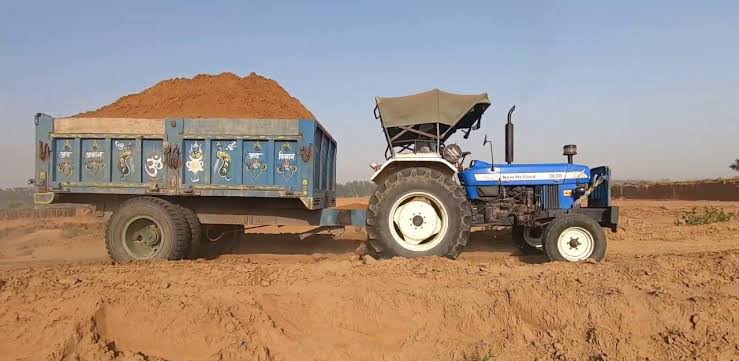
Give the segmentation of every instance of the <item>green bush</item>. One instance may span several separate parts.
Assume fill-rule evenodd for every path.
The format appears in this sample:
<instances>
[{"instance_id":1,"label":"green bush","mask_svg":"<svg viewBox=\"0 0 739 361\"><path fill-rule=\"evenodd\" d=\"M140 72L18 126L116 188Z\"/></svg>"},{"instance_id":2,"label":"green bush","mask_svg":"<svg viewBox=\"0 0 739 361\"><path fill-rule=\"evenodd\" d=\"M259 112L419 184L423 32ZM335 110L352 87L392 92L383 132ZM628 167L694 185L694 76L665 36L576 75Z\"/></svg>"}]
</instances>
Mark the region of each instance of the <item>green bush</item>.
<instances>
[{"instance_id":1,"label":"green bush","mask_svg":"<svg viewBox=\"0 0 739 361\"><path fill-rule=\"evenodd\" d=\"M684 211L675 221L675 225L701 225L725 222L728 222L736 217L736 213L724 211L723 209L708 206L703 209L702 213L695 208L689 211Z\"/></svg>"},{"instance_id":2,"label":"green bush","mask_svg":"<svg viewBox=\"0 0 739 361\"><path fill-rule=\"evenodd\" d=\"M8 209L29 208L33 208L33 194L34 190L31 188L8 188L6 189L0 189L0 209Z\"/></svg>"}]
</instances>

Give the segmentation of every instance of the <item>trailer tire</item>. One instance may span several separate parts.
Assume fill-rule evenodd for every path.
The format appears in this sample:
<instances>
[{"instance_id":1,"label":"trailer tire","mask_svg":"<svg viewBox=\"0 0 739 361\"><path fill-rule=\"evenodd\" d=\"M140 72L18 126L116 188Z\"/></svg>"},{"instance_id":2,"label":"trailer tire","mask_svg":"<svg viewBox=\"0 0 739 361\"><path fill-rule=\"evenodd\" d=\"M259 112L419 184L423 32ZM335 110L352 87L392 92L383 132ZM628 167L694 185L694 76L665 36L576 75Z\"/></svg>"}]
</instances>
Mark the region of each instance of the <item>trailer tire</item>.
<instances>
[{"instance_id":1,"label":"trailer tire","mask_svg":"<svg viewBox=\"0 0 739 361\"><path fill-rule=\"evenodd\" d=\"M537 255L543 253L543 247L537 247L527 242L526 237L531 237L525 233L528 232L532 232L530 227L519 226L517 225L512 227L512 238L515 246L523 253L527 255ZM543 242L543 234L544 230L540 230L541 234L540 238Z\"/></svg>"},{"instance_id":2,"label":"trailer tire","mask_svg":"<svg viewBox=\"0 0 739 361\"><path fill-rule=\"evenodd\" d=\"M109 220L106 231L106 248L111 259L118 262L126 262L140 260L174 260L181 259L187 256L191 237L190 228L185 217L177 205L156 197L137 197L124 202Z\"/></svg>"},{"instance_id":3,"label":"trailer tire","mask_svg":"<svg viewBox=\"0 0 739 361\"><path fill-rule=\"evenodd\" d=\"M605 233L599 224L594 220L586 215L578 214L569 214L555 218L549 223L544 232L544 250L551 261L576 262L584 261L590 259L598 262L604 260L606 255L607 241Z\"/></svg>"},{"instance_id":4,"label":"trailer tire","mask_svg":"<svg viewBox=\"0 0 739 361\"><path fill-rule=\"evenodd\" d=\"M203 254L201 245L203 236L202 230L202 226L195 212L191 209L187 207L178 205L179 210L184 216L190 229L191 239L188 250L187 259L194 259L201 258Z\"/></svg>"},{"instance_id":5,"label":"trailer tire","mask_svg":"<svg viewBox=\"0 0 739 361\"><path fill-rule=\"evenodd\" d=\"M374 257L385 258L396 256L408 257L441 256L456 259L468 242L472 220L470 206L464 191L451 176L436 170L423 167L415 167L401 170L389 175L377 188L369 201L367 216L368 253Z\"/></svg>"}]
</instances>

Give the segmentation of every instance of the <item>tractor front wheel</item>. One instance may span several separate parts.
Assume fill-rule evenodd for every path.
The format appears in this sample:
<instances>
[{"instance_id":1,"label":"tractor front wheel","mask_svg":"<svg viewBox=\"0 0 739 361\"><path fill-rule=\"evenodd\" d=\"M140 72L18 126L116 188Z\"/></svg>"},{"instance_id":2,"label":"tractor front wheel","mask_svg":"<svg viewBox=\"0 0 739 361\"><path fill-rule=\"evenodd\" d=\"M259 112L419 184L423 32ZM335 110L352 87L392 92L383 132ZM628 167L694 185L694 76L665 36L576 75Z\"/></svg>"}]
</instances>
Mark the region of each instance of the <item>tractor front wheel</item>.
<instances>
[{"instance_id":1,"label":"tractor front wheel","mask_svg":"<svg viewBox=\"0 0 739 361\"><path fill-rule=\"evenodd\" d=\"M374 194L370 199L368 208L367 225L369 252L375 256L386 257L400 256L404 257L443 256L454 259L459 255L469 239L471 223L471 211L469 203L462 189L452 177L433 169L418 167L401 170L389 176L383 183L379 184Z\"/></svg>"},{"instance_id":2,"label":"tractor front wheel","mask_svg":"<svg viewBox=\"0 0 739 361\"><path fill-rule=\"evenodd\" d=\"M517 225L512 227L512 236L514 245L527 255L540 254L543 252L543 245L542 247L544 229L540 227L526 227Z\"/></svg>"},{"instance_id":3,"label":"tractor front wheel","mask_svg":"<svg viewBox=\"0 0 739 361\"><path fill-rule=\"evenodd\" d=\"M597 261L601 261L605 258L607 245L606 235L602 228L596 221L589 217L581 214L570 214L556 218L548 224L544 232L544 249L550 260L555 261L574 262L578 262L590 259Z\"/></svg>"}]
</instances>

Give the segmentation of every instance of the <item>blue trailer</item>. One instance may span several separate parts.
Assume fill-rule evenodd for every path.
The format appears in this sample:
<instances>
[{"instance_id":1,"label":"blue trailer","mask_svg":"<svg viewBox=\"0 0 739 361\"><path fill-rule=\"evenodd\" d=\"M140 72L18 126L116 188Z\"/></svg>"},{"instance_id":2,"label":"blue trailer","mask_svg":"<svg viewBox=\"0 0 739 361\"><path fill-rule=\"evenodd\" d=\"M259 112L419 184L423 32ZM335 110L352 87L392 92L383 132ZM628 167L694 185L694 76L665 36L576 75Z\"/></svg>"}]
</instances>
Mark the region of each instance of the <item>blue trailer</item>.
<instances>
[{"instance_id":1,"label":"blue trailer","mask_svg":"<svg viewBox=\"0 0 739 361\"><path fill-rule=\"evenodd\" d=\"M379 120L387 143L385 163L371 165L376 189L366 209L335 209L337 143L318 121L306 119L127 119L53 118L43 114L35 115L36 139L35 203L81 203L94 205L98 214L110 216L105 240L110 257L117 261L195 258L201 253L202 241L216 239L227 232L242 231L244 226L279 225L313 226L313 232L350 225L367 227L369 253L377 257L414 257L435 255L456 258L467 243L472 226L511 226L515 244L526 253L544 253L552 260L574 262L605 259L606 237L603 228L617 230L619 208L611 206L609 167L592 168L572 162L577 152L574 144L563 147L567 163L537 164L513 164L513 107L507 118L505 163L494 163L491 144L491 161L472 160L465 167L465 158L470 154L448 140L459 131L467 138L472 131L480 128L481 117L490 104L487 94L461 95L434 90L412 96L376 99L375 117Z\"/></svg>"},{"instance_id":2,"label":"blue trailer","mask_svg":"<svg viewBox=\"0 0 739 361\"><path fill-rule=\"evenodd\" d=\"M67 194L82 194L181 195L215 197L266 197L299 199L307 209L327 208L335 203L336 141L316 120L216 119L111 119L69 118L55 119L39 113L36 117L36 135L40 155L37 159L36 185L49 191L37 194L37 202L50 203Z\"/></svg>"},{"instance_id":3,"label":"blue trailer","mask_svg":"<svg viewBox=\"0 0 739 361\"><path fill-rule=\"evenodd\" d=\"M32 182L36 187L35 204L81 203L94 205L98 213L111 215L113 229L108 232L108 249L115 260L197 257L199 250L191 245L210 233L212 238L242 225L301 225L328 228L352 224L363 225L365 221L364 210L340 210L335 208L337 143L318 121L306 119L198 119L178 118L166 119L54 118L38 113L35 118L36 134L36 174ZM131 207L146 208L150 214L128 215L117 224L118 216ZM168 228L166 224L188 224L187 229ZM140 238L157 247L137 247Z\"/></svg>"}]
</instances>

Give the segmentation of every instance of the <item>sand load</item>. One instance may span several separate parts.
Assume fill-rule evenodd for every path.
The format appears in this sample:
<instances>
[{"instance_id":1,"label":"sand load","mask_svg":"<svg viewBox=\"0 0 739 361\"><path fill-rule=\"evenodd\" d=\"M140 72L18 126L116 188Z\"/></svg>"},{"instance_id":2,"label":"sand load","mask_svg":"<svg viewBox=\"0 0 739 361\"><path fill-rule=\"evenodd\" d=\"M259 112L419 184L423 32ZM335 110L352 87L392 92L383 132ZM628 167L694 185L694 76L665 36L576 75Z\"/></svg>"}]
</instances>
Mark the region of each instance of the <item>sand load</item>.
<instances>
[{"instance_id":1,"label":"sand load","mask_svg":"<svg viewBox=\"0 0 739 361\"><path fill-rule=\"evenodd\" d=\"M162 81L139 93L127 95L110 104L93 111L86 112L75 115L76 118L123 118L156 119L171 117L210 118L296 119L315 119L312 113L297 99L293 97L277 82L254 73L242 78L232 73L225 72L218 75L201 74L191 78L177 78Z\"/></svg>"}]
</instances>

